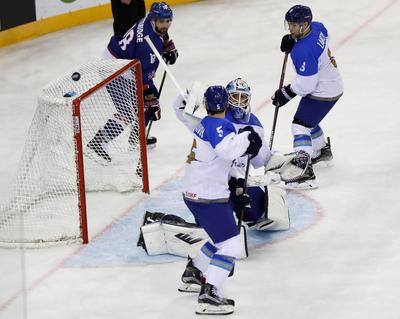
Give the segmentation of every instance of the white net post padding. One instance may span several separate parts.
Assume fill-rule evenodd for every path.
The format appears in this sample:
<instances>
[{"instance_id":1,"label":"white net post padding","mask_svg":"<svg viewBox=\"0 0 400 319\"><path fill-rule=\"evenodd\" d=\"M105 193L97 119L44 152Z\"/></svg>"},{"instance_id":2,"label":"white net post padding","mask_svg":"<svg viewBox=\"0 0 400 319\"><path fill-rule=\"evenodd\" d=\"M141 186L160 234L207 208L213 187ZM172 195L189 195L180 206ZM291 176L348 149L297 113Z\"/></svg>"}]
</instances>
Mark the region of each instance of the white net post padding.
<instances>
[{"instance_id":1,"label":"white net post padding","mask_svg":"<svg viewBox=\"0 0 400 319\"><path fill-rule=\"evenodd\" d=\"M136 61L116 60L103 60L90 63L76 70L80 75L80 79L75 82L69 74L47 85L42 91L38 99L38 106L30 128L15 182L8 199L0 204L0 246L15 247L21 242L19 216L23 217L24 235L23 243L28 247L38 247L80 240L87 235L86 221L82 221L82 212L86 216L85 193L79 192L79 185L85 185L86 191L114 191L123 192L140 190L148 192L147 158L145 143L144 120L140 63ZM73 116L74 104L80 113L80 118ZM75 142L78 127L82 143ZM103 150L110 157L106 161L99 150ZM65 93L74 91L75 95L71 97L64 97ZM79 171L79 153L83 161Z\"/></svg>"}]
</instances>

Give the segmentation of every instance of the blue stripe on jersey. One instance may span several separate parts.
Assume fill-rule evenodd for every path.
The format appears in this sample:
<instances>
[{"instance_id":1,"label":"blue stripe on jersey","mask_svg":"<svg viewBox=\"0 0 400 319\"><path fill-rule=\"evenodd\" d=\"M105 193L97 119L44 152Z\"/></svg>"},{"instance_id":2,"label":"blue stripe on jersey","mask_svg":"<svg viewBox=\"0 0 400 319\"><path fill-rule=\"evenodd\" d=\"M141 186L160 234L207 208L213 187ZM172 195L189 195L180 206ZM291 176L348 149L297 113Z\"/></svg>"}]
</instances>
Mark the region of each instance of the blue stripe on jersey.
<instances>
[{"instance_id":1,"label":"blue stripe on jersey","mask_svg":"<svg viewBox=\"0 0 400 319\"><path fill-rule=\"evenodd\" d=\"M250 115L249 122L247 123L241 121L234 118L232 113L230 109L228 109L226 113L226 117L225 118L229 121L236 124L248 125L255 126L263 127L261 123L257 117L252 113Z\"/></svg>"},{"instance_id":2,"label":"blue stripe on jersey","mask_svg":"<svg viewBox=\"0 0 400 319\"><path fill-rule=\"evenodd\" d=\"M295 135L293 144L294 148L299 147L308 146L312 146L311 136L307 135Z\"/></svg>"},{"instance_id":3,"label":"blue stripe on jersey","mask_svg":"<svg viewBox=\"0 0 400 319\"><path fill-rule=\"evenodd\" d=\"M296 70L297 74L304 76L310 76L318 73L318 60L325 48L327 40L328 34L327 30L322 23L318 22L311 22L311 32L305 37L297 40L295 45L291 53L291 57Z\"/></svg>"},{"instance_id":4,"label":"blue stripe on jersey","mask_svg":"<svg viewBox=\"0 0 400 319\"><path fill-rule=\"evenodd\" d=\"M213 266L218 267L227 271L230 272L233 268L235 260L235 258L228 256L223 255L215 254L212 259L211 258L210 265Z\"/></svg>"},{"instance_id":5,"label":"blue stripe on jersey","mask_svg":"<svg viewBox=\"0 0 400 319\"><path fill-rule=\"evenodd\" d=\"M227 135L233 133L237 133L232 123L225 119L218 118L206 116L194 130L194 134L204 141L209 142L214 149Z\"/></svg>"}]
</instances>

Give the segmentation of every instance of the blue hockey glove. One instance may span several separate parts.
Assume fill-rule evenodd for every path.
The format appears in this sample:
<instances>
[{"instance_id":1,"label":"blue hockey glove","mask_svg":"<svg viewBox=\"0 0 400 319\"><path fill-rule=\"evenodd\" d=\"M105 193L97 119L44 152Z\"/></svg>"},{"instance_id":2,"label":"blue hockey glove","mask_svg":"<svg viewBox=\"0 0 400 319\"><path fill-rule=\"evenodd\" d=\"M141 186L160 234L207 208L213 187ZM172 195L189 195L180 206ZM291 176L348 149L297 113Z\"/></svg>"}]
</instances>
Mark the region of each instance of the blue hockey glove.
<instances>
[{"instance_id":1,"label":"blue hockey glove","mask_svg":"<svg viewBox=\"0 0 400 319\"><path fill-rule=\"evenodd\" d=\"M297 95L291 89L290 85L288 85L283 87L280 89L276 90L273 96L271 97L272 101L272 102L275 106L280 107L284 105Z\"/></svg>"},{"instance_id":2,"label":"blue hockey glove","mask_svg":"<svg viewBox=\"0 0 400 319\"><path fill-rule=\"evenodd\" d=\"M290 34L283 35L281 43L280 48L281 51L289 54L292 50L296 42L295 41Z\"/></svg>"}]
</instances>

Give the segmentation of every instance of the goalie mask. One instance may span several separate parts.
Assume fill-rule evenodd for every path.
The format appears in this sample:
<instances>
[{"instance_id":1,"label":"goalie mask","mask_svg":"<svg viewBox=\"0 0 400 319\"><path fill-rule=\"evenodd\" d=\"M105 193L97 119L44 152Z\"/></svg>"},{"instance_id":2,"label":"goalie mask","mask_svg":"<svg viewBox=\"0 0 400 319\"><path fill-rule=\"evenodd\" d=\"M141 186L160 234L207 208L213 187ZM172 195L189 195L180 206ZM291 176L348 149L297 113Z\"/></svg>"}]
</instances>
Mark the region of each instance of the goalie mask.
<instances>
[{"instance_id":1,"label":"goalie mask","mask_svg":"<svg viewBox=\"0 0 400 319\"><path fill-rule=\"evenodd\" d=\"M240 78L238 78L228 83L227 87L229 108L231 111L234 118L244 123L248 123L250 116L251 110L250 103L251 95L250 88L246 82Z\"/></svg>"}]
</instances>

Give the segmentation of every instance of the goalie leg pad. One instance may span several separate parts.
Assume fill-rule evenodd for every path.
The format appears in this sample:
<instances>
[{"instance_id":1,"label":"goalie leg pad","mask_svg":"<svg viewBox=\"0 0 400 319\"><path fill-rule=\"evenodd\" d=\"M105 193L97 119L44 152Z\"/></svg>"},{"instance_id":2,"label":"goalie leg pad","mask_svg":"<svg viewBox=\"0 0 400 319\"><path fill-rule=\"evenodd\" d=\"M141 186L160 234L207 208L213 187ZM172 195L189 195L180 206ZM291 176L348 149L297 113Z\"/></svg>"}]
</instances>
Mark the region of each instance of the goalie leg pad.
<instances>
[{"instance_id":1,"label":"goalie leg pad","mask_svg":"<svg viewBox=\"0 0 400 319\"><path fill-rule=\"evenodd\" d=\"M138 245L144 248L148 255L156 255L168 253L174 255L184 257L197 255L200 249L206 242L211 240L204 229L192 223L188 223L178 216L172 215L167 215L160 213L152 213L148 212L144 219L144 224L141 228L141 233L139 238ZM248 256L247 245L247 237L243 226L240 234L241 246L244 247L239 253L237 258L245 258ZM160 217L160 219L150 223L148 223L153 217L156 219ZM165 215L162 217L153 214L160 214Z\"/></svg>"}]
</instances>

